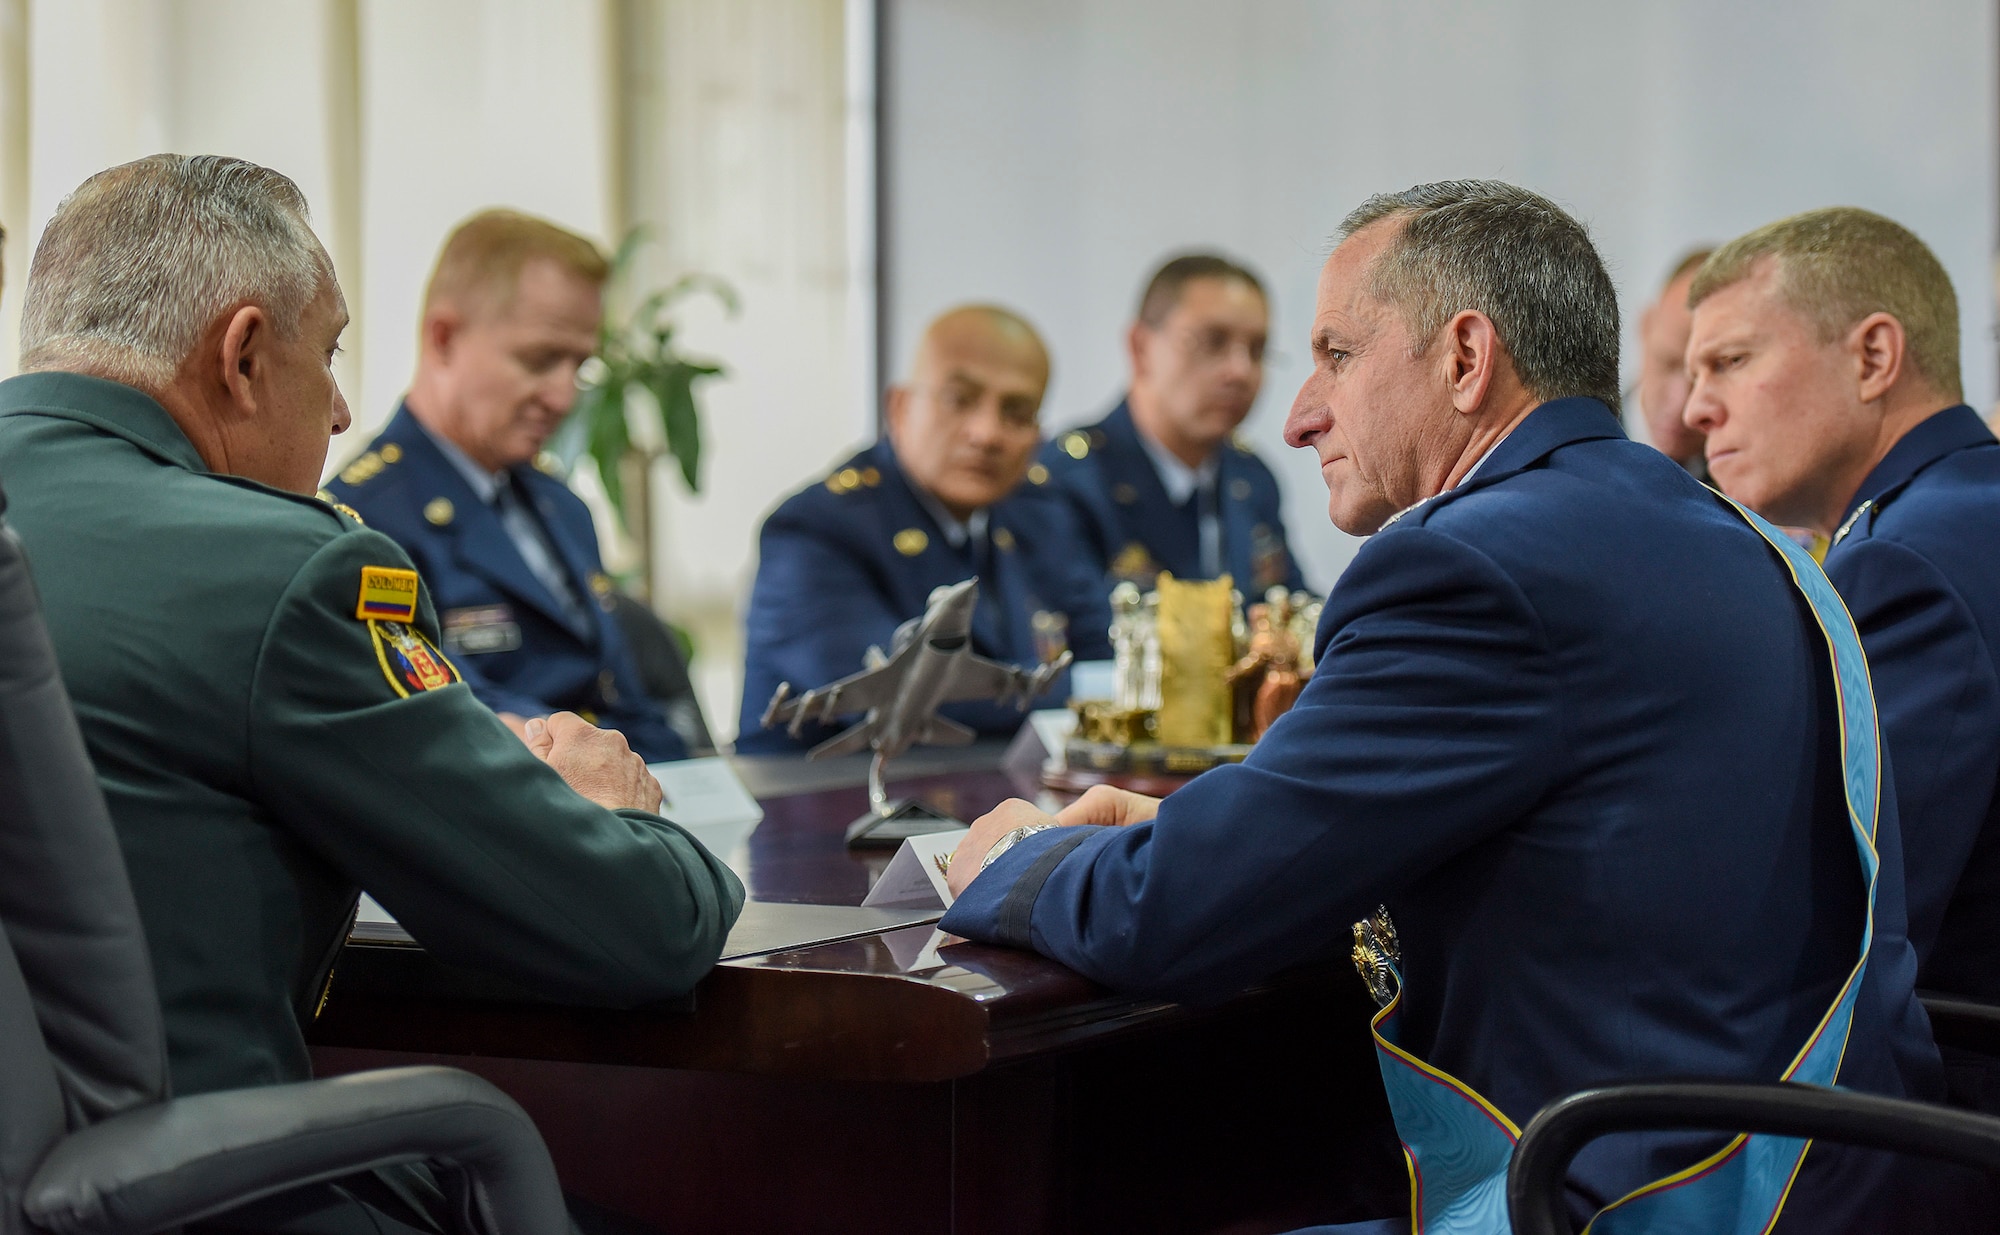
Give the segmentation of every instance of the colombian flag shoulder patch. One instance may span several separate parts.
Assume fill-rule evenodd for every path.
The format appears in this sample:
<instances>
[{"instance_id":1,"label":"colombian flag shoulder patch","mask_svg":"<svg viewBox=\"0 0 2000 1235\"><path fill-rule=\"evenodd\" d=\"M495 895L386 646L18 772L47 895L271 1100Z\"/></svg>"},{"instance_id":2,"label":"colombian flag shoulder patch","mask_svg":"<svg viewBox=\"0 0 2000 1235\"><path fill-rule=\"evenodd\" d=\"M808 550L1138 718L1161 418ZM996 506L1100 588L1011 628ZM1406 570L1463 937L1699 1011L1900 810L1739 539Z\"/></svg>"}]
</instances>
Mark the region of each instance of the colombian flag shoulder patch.
<instances>
[{"instance_id":1,"label":"colombian flag shoulder patch","mask_svg":"<svg viewBox=\"0 0 2000 1235\"><path fill-rule=\"evenodd\" d=\"M418 576L414 570L365 565L361 572L359 595L355 616L358 620L413 623L417 614Z\"/></svg>"}]
</instances>

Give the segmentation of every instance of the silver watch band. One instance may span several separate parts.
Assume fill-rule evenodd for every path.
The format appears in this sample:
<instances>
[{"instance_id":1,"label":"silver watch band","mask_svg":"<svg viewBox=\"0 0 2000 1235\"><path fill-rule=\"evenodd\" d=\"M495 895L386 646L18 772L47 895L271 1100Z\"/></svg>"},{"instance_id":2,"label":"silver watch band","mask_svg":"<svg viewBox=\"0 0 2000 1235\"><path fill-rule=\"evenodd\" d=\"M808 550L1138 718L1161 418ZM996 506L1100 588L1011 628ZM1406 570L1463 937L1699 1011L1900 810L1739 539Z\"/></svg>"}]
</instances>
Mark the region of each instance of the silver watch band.
<instances>
[{"instance_id":1,"label":"silver watch band","mask_svg":"<svg viewBox=\"0 0 2000 1235\"><path fill-rule=\"evenodd\" d=\"M993 845L983 859L980 869L983 871L1005 852L1026 837L1062 825L1050 823L1025 825L1011 830L1000 837Z\"/></svg>"}]
</instances>

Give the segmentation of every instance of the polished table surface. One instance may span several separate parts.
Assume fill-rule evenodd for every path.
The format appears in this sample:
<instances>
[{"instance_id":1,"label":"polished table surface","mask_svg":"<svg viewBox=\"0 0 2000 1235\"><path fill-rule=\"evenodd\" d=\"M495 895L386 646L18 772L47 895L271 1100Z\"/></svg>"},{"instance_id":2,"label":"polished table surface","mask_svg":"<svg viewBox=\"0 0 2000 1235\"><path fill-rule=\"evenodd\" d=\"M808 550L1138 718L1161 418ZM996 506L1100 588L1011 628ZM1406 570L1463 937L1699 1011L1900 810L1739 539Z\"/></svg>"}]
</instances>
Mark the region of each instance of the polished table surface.
<instances>
[{"instance_id":1,"label":"polished table surface","mask_svg":"<svg viewBox=\"0 0 2000 1235\"><path fill-rule=\"evenodd\" d=\"M763 1110L769 1122L744 1152L773 1153L809 1110L865 1128L875 1116L885 1143L907 1134L919 1164L930 1140L946 1145L937 1173L955 1182L932 1208L882 1209L877 1174L857 1160L842 1169L855 1194L821 1188L829 1229L934 1230L1103 1229L1105 1203L1061 1163L1085 1127L1132 1141L1129 1119L1190 1145L1239 1114L1259 1129L1237 1145L1273 1140L1234 1168L1258 1194L1175 1226L1163 1211L1157 1229L1277 1230L1297 1216L1328 1221L1329 1191L1316 1183L1296 1197L1272 1198L1271 1172L1302 1169L1290 1156L1351 1153L1356 1136L1380 1151L1382 1123L1364 1027L1371 1005L1351 970L1287 974L1210 1010L1115 994L1039 955L952 939L924 924L723 961L684 1002L630 1010L581 1008L542 1001L487 978L442 968L414 947L349 942L311 1037L322 1073L427 1058L475 1067L523 1100L548 1135L567 1185L639 1217L686 1219L708 1194L681 1180L635 1194L624 1176L604 1172L599 1130L577 1123L572 1096L584 1089L654 1093L687 1109ZM766 817L726 858L740 871L753 902L858 906L895 851L846 848L844 826L867 808L864 758L817 765L771 758L736 761ZM1000 748L984 746L907 758L892 769L892 789L971 820L1009 796L1038 796L1033 770L1003 769ZM992 1137L1009 1127L1009 1156L1044 1164L1025 1200L962 1160L978 1138L968 1120ZM701 1211L706 1229L800 1229L801 1212L746 1195L726 1208ZM1133 1180L1163 1161L1170 1145L1127 1173ZM1181 1135L1171 1125L1183 1114L1203 1126ZM1239 1225L1258 1208L1285 1217ZM656 1139L669 1133L649 1123L632 1133Z\"/></svg>"}]
</instances>

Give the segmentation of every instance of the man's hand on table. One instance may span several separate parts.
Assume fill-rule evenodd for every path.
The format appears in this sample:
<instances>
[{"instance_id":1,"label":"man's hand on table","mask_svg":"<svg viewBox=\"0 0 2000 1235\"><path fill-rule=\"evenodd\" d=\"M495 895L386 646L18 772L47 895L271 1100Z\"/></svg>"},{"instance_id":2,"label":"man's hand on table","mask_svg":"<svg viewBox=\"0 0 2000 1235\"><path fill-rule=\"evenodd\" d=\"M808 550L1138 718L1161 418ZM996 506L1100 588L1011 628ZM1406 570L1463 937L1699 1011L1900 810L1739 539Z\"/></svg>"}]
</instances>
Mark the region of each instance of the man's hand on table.
<instances>
[{"instance_id":1,"label":"man's hand on table","mask_svg":"<svg viewBox=\"0 0 2000 1235\"><path fill-rule=\"evenodd\" d=\"M545 718L530 718L523 723L523 739L530 751L554 768L577 793L608 809L633 809L657 813L662 803L662 789L640 756L631 751L622 732L597 728L572 712L557 712Z\"/></svg>"},{"instance_id":2,"label":"man's hand on table","mask_svg":"<svg viewBox=\"0 0 2000 1235\"><path fill-rule=\"evenodd\" d=\"M946 882L956 898L976 879L991 847L1002 837L1017 828L1031 826L1123 826L1152 820L1157 812L1160 800L1106 786L1096 786L1052 817L1022 799L1008 799L975 822L952 856Z\"/></svg>"}]
</instances>

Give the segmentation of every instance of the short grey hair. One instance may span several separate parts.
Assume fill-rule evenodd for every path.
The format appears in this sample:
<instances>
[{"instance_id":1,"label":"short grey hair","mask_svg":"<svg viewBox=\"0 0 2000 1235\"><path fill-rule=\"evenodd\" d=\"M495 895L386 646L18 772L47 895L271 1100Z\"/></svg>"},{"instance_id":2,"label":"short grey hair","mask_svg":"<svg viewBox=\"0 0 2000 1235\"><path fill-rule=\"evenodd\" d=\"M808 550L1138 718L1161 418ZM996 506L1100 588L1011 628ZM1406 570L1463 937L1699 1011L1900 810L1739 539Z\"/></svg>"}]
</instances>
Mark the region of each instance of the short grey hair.
<instances>
[{"instance_id":1,"label":"short grey hair","mask_svg":"<svg viewBox=\"0 0 2000 1235\"><path fill-rule=\"evenodd\" d=\"M307 200L292 180L275 171L235 157L160 154L108 169L89 178L61 203L42 234L31 265L22 313L21 369L79 371L151 390L164 388L219 314L248 301L264 309L280 337L294 337L305 308L333 270L309 224Z\"/></svg>"},{"instance_id":2,"label":"short grey hair","mask_svg":"<svg viewBox=\"0 0 2000 1235\"><path fill-rule=\"evenodd\" d=\"M1406 220L1395 240L1375 261L1370 274L1370 292L1398 308L1419 352L1427 350L1451 316L1472 309L1492 321L1523 385L1541 400L1587 395L1619 410L1619 314L1613 283L1584 226L1547 198L1502 181L1459 180L1426 184L1369 198L1341 222L1341 240L1382 219Z\"/></svg>"}]
</instances>

